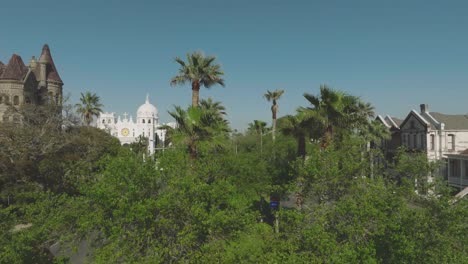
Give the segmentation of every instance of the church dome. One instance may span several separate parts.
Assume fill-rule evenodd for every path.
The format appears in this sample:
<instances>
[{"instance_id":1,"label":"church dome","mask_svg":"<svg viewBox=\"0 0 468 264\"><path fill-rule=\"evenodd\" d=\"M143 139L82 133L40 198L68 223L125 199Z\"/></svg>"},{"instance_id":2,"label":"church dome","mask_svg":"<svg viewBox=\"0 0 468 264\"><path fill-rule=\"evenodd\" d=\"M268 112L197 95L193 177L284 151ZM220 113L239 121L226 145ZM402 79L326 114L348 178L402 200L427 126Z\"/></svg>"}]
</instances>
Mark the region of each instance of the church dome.
<instances>
[{"instance_id":1,"label":"church dome","mask_svg":"<svg viewBox=\"0 0 468 264\"><path fill-rule=\"evenodd\" d=\"M158 111L156 107L149 102L149 96L147 95L145 103L138 108L137 113L137 117L152 117L157 118L158 116Z\"/></svg>"}]
</instances>

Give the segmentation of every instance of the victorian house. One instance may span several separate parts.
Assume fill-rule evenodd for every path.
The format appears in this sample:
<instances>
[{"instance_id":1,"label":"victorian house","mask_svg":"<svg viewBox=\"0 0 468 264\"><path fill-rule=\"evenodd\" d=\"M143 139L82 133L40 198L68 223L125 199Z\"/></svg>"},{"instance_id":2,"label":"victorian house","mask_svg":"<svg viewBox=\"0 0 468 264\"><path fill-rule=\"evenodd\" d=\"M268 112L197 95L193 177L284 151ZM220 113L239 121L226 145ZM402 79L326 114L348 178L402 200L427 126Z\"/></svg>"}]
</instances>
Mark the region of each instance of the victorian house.
<instances>
[{"instance_id":1,"label":"victorian house","mask_svg":"<svg viewBox=\"0 0 468 264\"><path fill-rule=\"evenodd\" d=\"M462 188L468 186L468 116L463 114L455 115L436 112L430 112L428 104L420 104L420 111L412 110L399 125L395 122L379 117L378 119L392 131L392 144L386 148L390 152L395 150L398 146L397 138L400 137L400 145L408 149L425 153L430 161L436 161L440 160L444 161L447 165L442 171L451 186Z\"/></svg>"}]
</instances>

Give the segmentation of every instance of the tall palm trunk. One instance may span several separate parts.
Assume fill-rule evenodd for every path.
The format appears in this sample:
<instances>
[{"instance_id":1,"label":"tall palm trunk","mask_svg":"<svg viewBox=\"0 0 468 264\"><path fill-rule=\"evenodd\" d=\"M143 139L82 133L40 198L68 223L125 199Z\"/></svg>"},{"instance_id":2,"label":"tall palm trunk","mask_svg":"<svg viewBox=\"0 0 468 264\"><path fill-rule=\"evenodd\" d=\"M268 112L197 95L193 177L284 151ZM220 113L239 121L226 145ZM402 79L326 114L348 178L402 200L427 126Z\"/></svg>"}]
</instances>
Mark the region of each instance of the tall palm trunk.
<instances>
[{"instance_id":1,"label":"tall palm trunk","mask_svg":"<svg viewBox=\"0 0 468 264\"><path fill-rule=\"evenodd\" d=\"M198 107L199 103L199 97L200 85L199 81L193 81L192 84L192 106L194 107Z\"/></svg>"},{"instance_id":2,"label":"tall palm trunk","mask_svg":"<svg viewBox=\"0 0 468 264\"><path fill-rule=\"evenodd\" d=\"M273 104L271 108L272 114L272 138L274 142L276 138L275 134L276 132L276 127L277 113L278 107L276 101L277 100L273 100Z\"/></svg>"},{"instance_id":3,"label":"tall palm trunk","mask_svg":"<svg viewBox=\"0 0 468 264\"><path fill-rule=\"evenodd\" d=\"M321 149L326 149L329 145L332 139L333 135L333 127L330 125L328 125L326 129L325 133L322 139Z\"/></svg>"}]
</instances>

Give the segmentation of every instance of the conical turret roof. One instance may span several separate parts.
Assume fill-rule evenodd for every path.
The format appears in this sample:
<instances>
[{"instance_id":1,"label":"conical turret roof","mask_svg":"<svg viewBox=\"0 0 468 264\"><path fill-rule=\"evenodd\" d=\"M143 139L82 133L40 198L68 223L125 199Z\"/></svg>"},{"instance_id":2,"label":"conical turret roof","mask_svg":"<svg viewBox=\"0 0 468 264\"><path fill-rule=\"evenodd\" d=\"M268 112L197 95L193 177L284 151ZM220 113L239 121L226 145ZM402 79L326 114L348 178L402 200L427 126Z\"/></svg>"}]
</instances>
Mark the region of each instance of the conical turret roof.
<instances>
[{"instance_id":1,"label":"conical turret roof","mask_svg":"<svg viewBox=\"0 0 468 264\"><path fill-rule=\"evenodd\" d=\"M10 60L7 65L3 66L3 71L1 74L0 79L19 80L23 80L24 76L27 74L28 70L20 56L16 54L13 54Z\"/></svg>"},{"instance_id":2,"label":"conical turret roof","mask_svg":"<svg viewBox=\"0 0 468 264\"><path fill-rule=\"evenodd\" d=\"M42 52L39 61L41 63L45 63L46 65L46 76L47 80L55 81L58 82L63 83L58 73L53 60L51 54L49 46L45 44L42 49Z\"/></svg>"},{"instance_id":3,"label":"conical turret roof","mask_svg":"<svg viewBox=\"0 0 468 264\"><path fill-rule=\"evenodd\" d=\"M0 60L0 78L2 74L4 69L4 65Z\"/></svg>"}]
</instances>

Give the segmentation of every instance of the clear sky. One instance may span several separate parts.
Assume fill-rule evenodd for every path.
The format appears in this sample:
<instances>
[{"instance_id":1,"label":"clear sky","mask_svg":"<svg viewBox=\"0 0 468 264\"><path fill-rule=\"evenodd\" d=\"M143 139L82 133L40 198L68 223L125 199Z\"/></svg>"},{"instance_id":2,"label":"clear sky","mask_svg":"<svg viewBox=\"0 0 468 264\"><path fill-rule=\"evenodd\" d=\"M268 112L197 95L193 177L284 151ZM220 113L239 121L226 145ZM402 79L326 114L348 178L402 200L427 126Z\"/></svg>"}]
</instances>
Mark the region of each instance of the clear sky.
<instances>
[{"instance_id":1,"label":"clear sky","mask_svg":"<svg viewBox=\"0 0 468 264\"><path fill-rule=\"evenodd\" d=\"M399 1L358 0L296 1L275 0L263 1L180 0L164 1L49 1L45 0L13 1L2 0L0 11L0 61L7 63L12 53L18 53L27 63L32 55L39 56L43 44L48 43L64 84L64 92L71 94L73 103L77 101L81 92L90 91L97 93L105 105L104 110L121 114L126 111L135 116L137 107L143 103L147 92L160 112L160 121L165 122L171 121L167 112L175 105L189 106L191 99L190 86L170 87L169 80L179 69L173 58L198 49L217 57L225 72L226 87L217 86L201 91L201 98L211 97L227 106L230 121L234 128L243 129L254 119L271 121L269 105L262 96L267 90L281 88L286 91L280 102L280 116L293 113L297 107L308 105L301 95L305 92L317 94L321 83L361 97L375 106L377 113L403 117L412 109L418 109L420 103L429 103L431 111L450 113L468 113L468 1L403 0Z\"/></svg>"}]
</instances>

